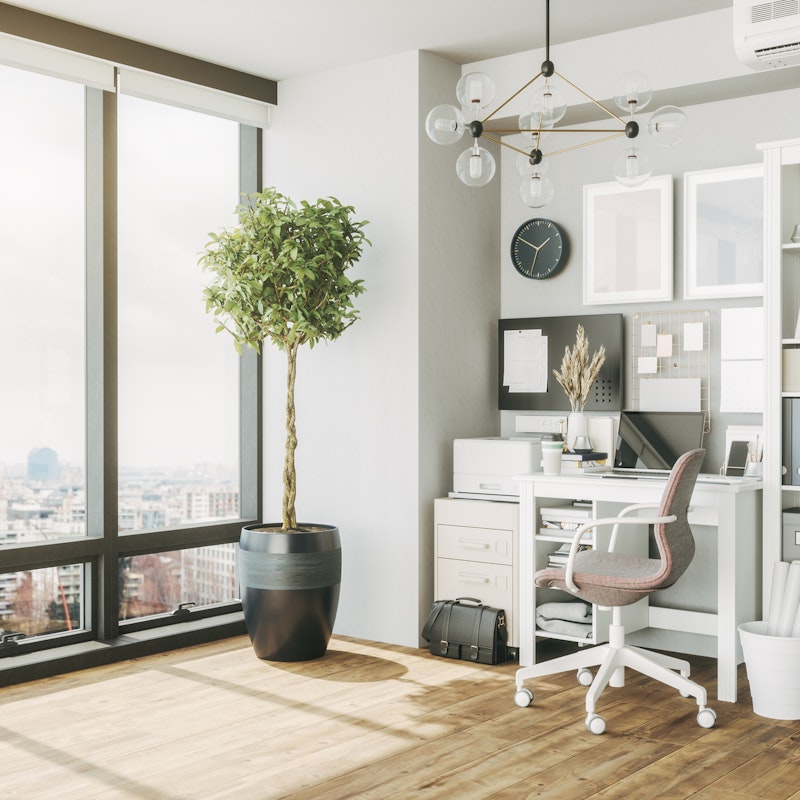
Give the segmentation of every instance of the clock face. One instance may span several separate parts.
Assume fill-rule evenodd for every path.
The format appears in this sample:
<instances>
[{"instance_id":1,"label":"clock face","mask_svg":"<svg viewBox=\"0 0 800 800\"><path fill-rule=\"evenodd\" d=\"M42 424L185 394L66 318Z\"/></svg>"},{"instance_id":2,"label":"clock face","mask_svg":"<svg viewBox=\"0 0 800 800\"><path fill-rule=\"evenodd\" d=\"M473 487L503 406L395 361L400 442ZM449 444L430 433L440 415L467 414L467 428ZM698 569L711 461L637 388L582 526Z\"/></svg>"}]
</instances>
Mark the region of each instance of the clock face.
<instances>
[{"instance_id":1,"label":"clock face","mask_svg":"<svg viewBox=\"0 0 800 800\"><path fill-rule=\"evenodd\" d=\"M535 279L543 279L552 276L566 262L568 255L568 243L566 235L556 223L546 219L537 218L526 221L518 228L511 241L511 256L513 264L519 273L525 277Z\"/></svg>"}]
</instances>

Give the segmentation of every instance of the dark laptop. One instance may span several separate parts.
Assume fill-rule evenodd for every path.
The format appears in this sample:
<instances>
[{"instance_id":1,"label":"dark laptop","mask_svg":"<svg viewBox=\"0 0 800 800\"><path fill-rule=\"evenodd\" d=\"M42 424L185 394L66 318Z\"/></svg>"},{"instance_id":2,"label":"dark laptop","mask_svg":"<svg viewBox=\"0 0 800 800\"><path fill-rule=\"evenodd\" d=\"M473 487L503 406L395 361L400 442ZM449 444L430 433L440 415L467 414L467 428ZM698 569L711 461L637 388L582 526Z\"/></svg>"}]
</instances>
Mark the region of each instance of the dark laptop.
<instances>
[{"instance_id":1,"label":"dark laptop","mask_svg":"<svg viewBox=\"0 0 800 800\"><path fill-rule=\"evenodd\" d=\"M627 475L643 475L649 477L666 477L677 459L685 452L702 447L705 423L705 412L621 411L617 443L612 474Z\"/></svg>"}]
</instances>

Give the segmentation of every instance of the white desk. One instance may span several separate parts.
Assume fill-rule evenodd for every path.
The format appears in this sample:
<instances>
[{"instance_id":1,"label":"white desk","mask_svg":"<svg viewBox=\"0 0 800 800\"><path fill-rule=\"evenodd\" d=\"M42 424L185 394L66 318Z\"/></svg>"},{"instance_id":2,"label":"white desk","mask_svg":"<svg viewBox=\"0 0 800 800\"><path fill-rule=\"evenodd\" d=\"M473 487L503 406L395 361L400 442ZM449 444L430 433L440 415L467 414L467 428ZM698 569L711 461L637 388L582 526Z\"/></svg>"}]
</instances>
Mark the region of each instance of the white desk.
<instances>
[{"instance_id":1,"label":"white desk","mask_svg":"<svg viewBox=\"0 0 800 800\"><path fill-rule=\"evenodd\" d=\"M648 626L655 628L716 636L716 654L718 662L718 700L735 702L737 695L737 666L742 660L737 627L739 623L760 618L761 530L761 483L752 482L729 484L698 481L692 498L689 518L696 540L703 536L715 535L717 539L717 606L716 613L650 607L648 603ZM585 500L593 502L593 517L613 517L626 504L657 502L663 493L664 481L642 478L604 477L600 475L551 476L533 474L514 476L520 487L520 599L519 618L520 640L520 667L535 664L535 614L536 592L533 580L534 572L547 564L536 564L536 536L539 524L539 508L553 500Z\"/></svg>"}]
</instances>

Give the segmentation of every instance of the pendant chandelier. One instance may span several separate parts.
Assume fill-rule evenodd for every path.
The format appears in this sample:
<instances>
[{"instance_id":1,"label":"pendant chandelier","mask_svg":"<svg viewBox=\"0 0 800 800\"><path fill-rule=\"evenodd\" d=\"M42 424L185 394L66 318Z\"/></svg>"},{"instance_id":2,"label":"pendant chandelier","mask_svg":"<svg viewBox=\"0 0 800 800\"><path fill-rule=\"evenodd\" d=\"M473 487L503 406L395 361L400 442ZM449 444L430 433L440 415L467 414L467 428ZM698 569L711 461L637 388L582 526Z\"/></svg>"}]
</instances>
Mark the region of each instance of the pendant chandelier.
<instances>
[{"instance_id":1,"label":"pendant chandelier","mask_svg":"<svg viewBox=\"0 0 800 800\"><path fill-rule=\"evenodd\" d=\"M643 110L652 98L652 91L645 76L637 72L629 72L618 78L614 86L614 102L620 110L619 114L610 110L555 70L550 54L550 0L546 0L546 50L540 72L487 115L486 111L494 99L495 88L490 76L477 72L462 75L455 90L461 106L439 105L432 109L426 118L426 133L437 144L457 143L467 131L473 138L473 143L457 158L456 169L459 179L468 186L484 186L491 180L496 170L494 156L480 144L483 138L516 152L516 169L522 177L519 196L527 206L538 208L547 204L554 196L554 186L547 174L550 157L620 137L626 137L630 142L619 154L614 163L614 177L625 186L637 186L653 174L649 156L635 143L642 129L634 116ZM687 132L687 116L676 106L664 106L652 113L647 125L647 130L654 143L671 147L683 140ZM608 119L609 127L599 128L556 127L568 110L561 87L563 83L596 106ZM505 106L534 85L516 128L492 128L487 126ZM502 138L518 133L528 140L517 147ZM575 139L580 133L591 138L576 144ZM560 134L571 134L571 141L567 144Z\"/></svg>"}]
</instances>

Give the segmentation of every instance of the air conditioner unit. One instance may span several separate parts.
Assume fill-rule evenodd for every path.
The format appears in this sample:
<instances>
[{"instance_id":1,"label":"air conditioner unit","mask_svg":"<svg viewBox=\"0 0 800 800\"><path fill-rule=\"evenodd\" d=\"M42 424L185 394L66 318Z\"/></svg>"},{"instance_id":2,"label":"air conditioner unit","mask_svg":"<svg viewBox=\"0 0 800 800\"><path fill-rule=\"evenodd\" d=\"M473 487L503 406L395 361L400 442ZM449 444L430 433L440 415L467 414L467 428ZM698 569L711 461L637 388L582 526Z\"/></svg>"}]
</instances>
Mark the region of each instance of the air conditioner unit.
<instances>
[{"instance_id":1,"label":"air conditioner unit","mask_svg":"<svg viewBox=\"0 0 800 800\"><path fill-rule=\"evenodd\" d=\"M800 0L777 0L773 2L756 2L752 0L734 0L733 9L733 29L735 50L740 61L751 68L761 70L789 66L800 65Z\"/></svg>"}]
</instances>

